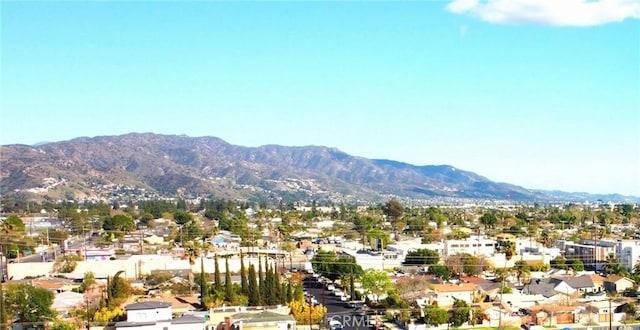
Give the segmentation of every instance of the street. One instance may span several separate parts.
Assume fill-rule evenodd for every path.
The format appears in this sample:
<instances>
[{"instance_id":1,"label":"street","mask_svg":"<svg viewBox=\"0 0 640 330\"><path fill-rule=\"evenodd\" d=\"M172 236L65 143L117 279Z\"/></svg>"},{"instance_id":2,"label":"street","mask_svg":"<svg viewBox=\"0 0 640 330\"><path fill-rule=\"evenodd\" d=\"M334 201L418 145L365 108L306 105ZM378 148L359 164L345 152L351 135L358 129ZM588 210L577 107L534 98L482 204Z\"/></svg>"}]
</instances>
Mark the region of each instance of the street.
<instances>
[{"instance_id":1,"label":"street","mask_svg":"<svg viewBox=\"0 0 640 330\"><path fill-rule=\"evenodd\" d=\"M325 320L321 326L328 329L328 321L332 320L340 322L343 326L343 330L361 330L375 327L375 315L367 315L360 312L356 312L354 308L348 306L348 302L341 301L339 297L335 296L333 292L325 289L323 285L316 279L311 276L307 276L304 281L304 288L321 304L327 306L327 313ZM382 328L382 321L379 326Z\"/></svg>"}]
</instances>

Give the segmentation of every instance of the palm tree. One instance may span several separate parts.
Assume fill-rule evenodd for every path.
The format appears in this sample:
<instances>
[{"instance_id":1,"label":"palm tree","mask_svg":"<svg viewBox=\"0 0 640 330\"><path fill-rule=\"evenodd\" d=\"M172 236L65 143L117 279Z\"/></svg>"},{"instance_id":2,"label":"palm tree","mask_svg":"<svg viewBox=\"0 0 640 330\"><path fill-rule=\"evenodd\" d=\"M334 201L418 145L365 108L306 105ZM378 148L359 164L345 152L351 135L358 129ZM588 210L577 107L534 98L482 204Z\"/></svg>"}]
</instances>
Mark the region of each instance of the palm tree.
<instances>
[{"instance_id":1,"label":"palm tree","mask_svg":"<svg viewBox=\"0 0 640 330\"><path fill-rule=\"evenodd\" d=\"M548 249L551 245L551 238L550 234L547 230L543 230L540 236L541 238L541 242L545 248L546 246Z\"/></svg>"},{"instance_id":2,"label":"palm tree","mask_svg":"<svg viewBox=\"0 0 640 330\"><path fill-rule=\"evenodd\" d=\"M614 254L609 254L605 260L605 273L608 275L624 275L627 273L625 268L619 261L615 256Z\"/></svg>"},{"instance_id":3,"label":"palm tree","mask_svg":"<svg viewBox=\"0 0 640 330\"><path fill-rule=\"evenodd\" d=\"M500 248L501 252L505 254L505 259L510 260L516 253L516 247L515 242L511 241L504 241L501 246Z\"/></svg>"}]
</instances>

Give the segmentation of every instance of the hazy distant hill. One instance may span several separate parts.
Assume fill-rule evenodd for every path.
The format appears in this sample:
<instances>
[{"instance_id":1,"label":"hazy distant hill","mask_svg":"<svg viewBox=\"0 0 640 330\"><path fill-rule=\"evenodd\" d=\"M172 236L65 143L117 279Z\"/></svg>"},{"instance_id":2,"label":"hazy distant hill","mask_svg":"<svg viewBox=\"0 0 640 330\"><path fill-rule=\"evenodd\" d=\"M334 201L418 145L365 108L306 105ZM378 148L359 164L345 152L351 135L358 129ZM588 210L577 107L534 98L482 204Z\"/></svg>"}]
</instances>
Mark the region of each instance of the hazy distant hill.
<instances>
[{"instance_id":1,"label":"hazy distant hill","mask_svg":"<svg viewBox=\"0 0 640 330\"><path fill-rule=\"evenodd\" d=\"M527 200L546 199L548 194L504 183L495 183L477 174L446 165L434 166L419 166L388 160L375 160L352 156L336 149L318 146L291 147L268 145L255 148L232 145L216 137L194 137L136 133L117 136L82 138L36 146L16 145L2 146L0 150L0 192L4 195L28 189L36 193L53 197L72 196L90 196L114 192L112 183L145 189L147 193L157 192L168 195L207 196L211 195L229 198L325 198L378 201L392 195L421 199L440 197Z\"/></svg>"}]
</instances>

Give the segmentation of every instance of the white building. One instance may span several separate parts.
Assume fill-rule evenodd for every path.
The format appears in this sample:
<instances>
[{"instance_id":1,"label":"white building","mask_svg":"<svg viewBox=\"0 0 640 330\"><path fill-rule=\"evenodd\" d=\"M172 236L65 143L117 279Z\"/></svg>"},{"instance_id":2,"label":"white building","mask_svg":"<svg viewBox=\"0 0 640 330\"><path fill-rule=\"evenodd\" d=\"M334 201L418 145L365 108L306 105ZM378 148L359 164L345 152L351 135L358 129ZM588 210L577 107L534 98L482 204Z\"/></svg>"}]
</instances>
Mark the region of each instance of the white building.
<instances>
[{"instance_id":1,"label":"white building","mask_svg":"<svg viewBox=\"0 0 640 330\"><path fill-rule=\"evenodd\" d=\"M145 322L170 321L172 318L172 309L170 303L162 302L149 301L147 302L142 302L126 305L124 309L127 313L127 322Z\"/></svg>"},{"instance_id":2,"label":"white building","mask_svg":"<svg viewBox=\"0 0 640 330\"><path fill-rule=\"evenodd\" d=\"M465 253L480 256L490 256L495 253L496 240L485 237L487 236L473 235L464 240L448 240L444 241L444 253L445 257L461 253Z\"/></svg>"},{"instance_id":3,"label":"white building","mask_svg":"<svg viewBox=\"0 0 640 330\"><path fill-rule=\"evenodd\" d=\"M621 240L617 242L615 248L615 252L621 264L626 267L627 271L631 271L636 264L640 261L640 240Z\"/></svg>"},{"instance_id":4,"label":"white building","mask_svg":"<svg viewBox=\"0 0 640 330\"><path fill-rule=\"evenodd\" d=\"M170 304L165 302L155 302L150 301L131 304L124 306L127 313L127 321L122 322L118 322L114 325L116 330L126 329L127 330L202 330L206 329L206 321L203 317L192 315L184 315L178 318L172 320L172 309Z\"/></svg>"},{"instance_id":5,"label":"white building","mask_svg":"<svg viewBox=\"0 0 640 330\"><path fill-rule=\"evenodd\" d=\"M426 249L436 251L440 255L444 254L444 243L433 243L431 244L393 244L387 245L386 250L391 252L395 252L397 255L397 259L404 261L406 259L406 255L410 252L415 251L422 249Z\"/></svg>"}]
</instances>

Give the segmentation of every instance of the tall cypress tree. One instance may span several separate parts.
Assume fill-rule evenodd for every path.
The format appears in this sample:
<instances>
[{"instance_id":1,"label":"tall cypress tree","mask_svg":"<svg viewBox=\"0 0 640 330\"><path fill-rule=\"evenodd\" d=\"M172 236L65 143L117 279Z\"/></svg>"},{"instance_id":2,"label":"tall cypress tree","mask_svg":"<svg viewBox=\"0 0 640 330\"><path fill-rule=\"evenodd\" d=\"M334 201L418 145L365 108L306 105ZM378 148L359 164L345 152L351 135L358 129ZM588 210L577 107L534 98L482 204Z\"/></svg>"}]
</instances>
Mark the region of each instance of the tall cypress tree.
<instances>
[{"instance_id":1,"label":"tall cypress tree","mask_svg":"<svg viewBox=\"0 0 640 330\"><path fill-rule=\"evenodd\" d=\"M229 266L228 258L229 257L225 258L225 297L226 301L230 302L234 302L235 300L235 293L233 289L230 271Z\"/></svg>"},{"instance_id":2,"label":"tall cypress tree","mask_svg":"<svg viewBox=\"0 0 640 330\"><path fill-rule=\"evenodd\" d=\"M248 300L250 306L256 306L260 305L260 293L258 285L257 276L255 268L253 264L250 264L248 274L249 278L248 279Z\"/></svg>"},{"instance_id":3,"label":"tall cypress tree","mask_svg":"<svg viewBox=\"0 0 640 330\"><path fill-rule=\"evenodd\" d=\"M261 304L265 302L266 298L267 298L266 291L265 279L262 266L262 260L260 256L258 256L258 270L259 290L261 300Z\"/></svg>"},{"instance_id":4,"label":"tall cypress tree","mask_svg":"<svg viewBox=\"0 0 640 330\"><path fill-rule=\"evenodd\" d=\"M200 282L200 300L201 306L205 307L204 300L207 295L208 295L207 288L207 284L208 284L206 280L204 268L204 259L201 259L201 263Z\"/></svg>"},{"instance_id":5,"label":"tall cypress tree","mask_svg":"<svg viewBox=\"0 0 640 330\"><path fill-rule=\"evenodd\" d=\"M290 303L293 299L293 288L291 284L292 283L287 283L286 288L286 303Z\"/></svg>"},{"instance_id":6,"label":"tall cypress tree","mask_svg":"<svg viewBox=\"0 0 640 330\"><path fill-rule=\"evenodd\" d=\"M222 291L222 287L221 276L219 266L218 257L216 254L214 258L215 259L214 270L214 288L217 294L221 289Z\"/></svg>"},{"instance_id":7,"label":"tall cypress tree","mask_svg":"<svg viewBox=\"0 0 640 330\"><path fill-rule=\"evenodd\" d=\"M277 266L274 269L274 277L275 287L277 294L277 298L278 304L283 304L287 302L286 299L286 286L282 283L279 270L278 271Z\"/></svg>"},{"instance_id":8,"label":"tall cypress tree","mask_svg":"<svg viewBox=\"0 0 640 330\"><path fill-rule=\"evenodd\" d=\"M265 304L271 306L275 305L275 293L273 289L273 283L274 283L271 270L266 259L265 260L265 269L264 294L264 300Z\"/></svg>"},{"instance_id":9,"label":"tall cypress tree","mask_svg":"<svg viewBox=\"0 0 640 330\"><path fill-rule=\"evenodd\" d=\"M240 256L240 263L241 269L240 267L241 285L241 291L243 295L248 295L248 284L246 272L244 265L243 255L241 251Z\"/></svg>"}]
</instances>

